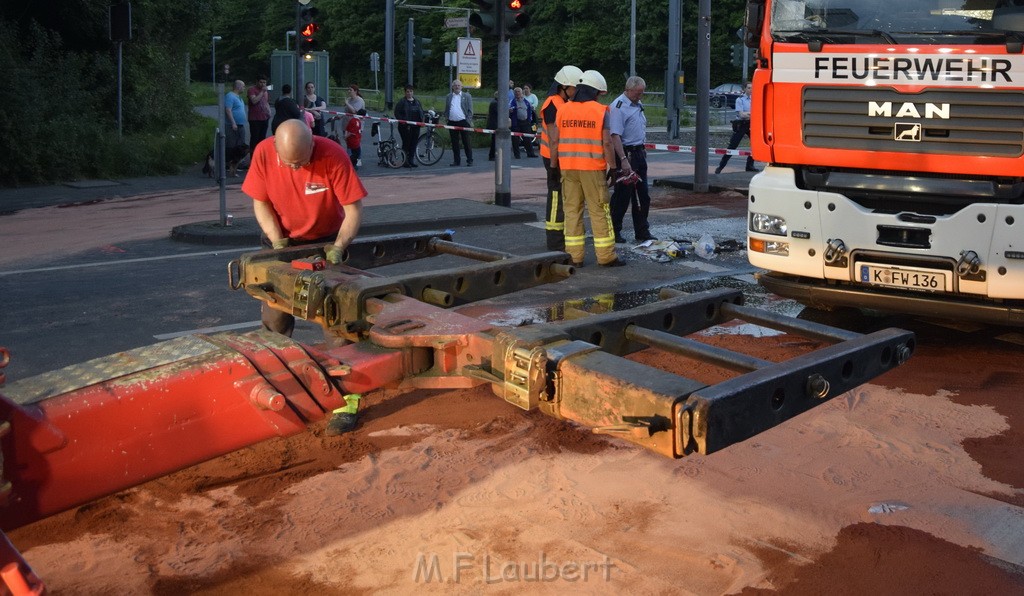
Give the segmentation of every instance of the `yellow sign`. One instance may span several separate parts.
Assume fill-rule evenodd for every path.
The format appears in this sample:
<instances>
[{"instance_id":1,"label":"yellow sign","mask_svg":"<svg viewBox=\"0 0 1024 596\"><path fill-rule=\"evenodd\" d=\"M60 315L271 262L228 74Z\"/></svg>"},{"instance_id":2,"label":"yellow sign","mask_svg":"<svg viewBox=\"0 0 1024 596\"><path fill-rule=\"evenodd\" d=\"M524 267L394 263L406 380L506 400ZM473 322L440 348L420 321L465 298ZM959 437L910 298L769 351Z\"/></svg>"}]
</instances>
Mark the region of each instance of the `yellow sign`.
<instances>
[{"instance_id":1,"label":"yellow sign","mask_svg":"<svg viewBox=\"0 0 1024 596\"><path fill-rule=\"evenodd\" d=\"M480 88L482 84L480 74L460 73L458 76L459 80L465 88Z\"/></svg>"}]
</instances>

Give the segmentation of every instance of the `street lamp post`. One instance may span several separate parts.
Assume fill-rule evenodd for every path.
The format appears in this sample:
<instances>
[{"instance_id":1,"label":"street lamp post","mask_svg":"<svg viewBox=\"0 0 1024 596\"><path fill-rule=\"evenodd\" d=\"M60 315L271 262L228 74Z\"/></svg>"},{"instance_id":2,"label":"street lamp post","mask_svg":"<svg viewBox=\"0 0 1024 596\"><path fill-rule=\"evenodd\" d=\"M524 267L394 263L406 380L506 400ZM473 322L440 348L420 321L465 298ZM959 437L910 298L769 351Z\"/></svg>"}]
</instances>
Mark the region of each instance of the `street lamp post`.
<instances>
[{"instance_id":1,"label":"street lamp post","mask_svg":"<svg viewBox=\"0 0 1024 596\"><path fill-rule=\"evenodd\" d=\"M222 36L214 35L211 39L211 43L212 51L211 49L212 83L213 87L216 92L216 84L217 80L216 71L216 42L221 40Z\"/></svg>"},{"instance_id":2,"label":"street lamp post","mask_svg":"<svg viewBox=\"0 0 1024 596\"><path fill-rule=\"evenodd\" d=\"M285 52L290 51L289 47L289 39L290 37L294 37L296 35L296 31L292 30L288 30L290 31L286 31L285 39L286 43Z\"/></svg>"}]
</instances>

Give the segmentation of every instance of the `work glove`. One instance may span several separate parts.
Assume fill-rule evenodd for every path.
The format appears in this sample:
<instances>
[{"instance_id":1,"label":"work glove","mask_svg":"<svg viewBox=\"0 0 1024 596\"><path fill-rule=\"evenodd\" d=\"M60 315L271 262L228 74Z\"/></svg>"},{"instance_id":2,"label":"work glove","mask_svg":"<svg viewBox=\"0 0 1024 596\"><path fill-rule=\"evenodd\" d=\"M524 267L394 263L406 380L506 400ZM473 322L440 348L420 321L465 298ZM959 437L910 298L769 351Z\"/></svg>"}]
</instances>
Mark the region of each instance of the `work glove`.
<instances>
[{"instance_id":1,"label":"work glove","mask_svg":"<svg viewBox=\"0 0 1024 596\"><path fill-rule=\"evenodd\" d=\"M332 264L341 264L343 259L343 249L333 244L329 244L325 250L325 257L328 262Z\"/></svg>"},{"instance_id":2,"label":"work glove","mask_svg":"<svg viewBox=\"0 0 1024 596\"><path fill-rule=\"evenodd\" d=\"M273 249L279 250L288 247L290 242L289 238L285 237L278 240L273 241L272 244Z\"/></svg>"},{"instance_id":3,"label":"work glove","mask_svg":"<svg viewBox=\"0 0 1024 596\"><path fill-rule=\"evenodd\" d=\"M606 176L606 180L608 188L612 188L615 186L615 182L620 176L620 169L612 168L607 171Z\"/></svg>"}]
</instances>

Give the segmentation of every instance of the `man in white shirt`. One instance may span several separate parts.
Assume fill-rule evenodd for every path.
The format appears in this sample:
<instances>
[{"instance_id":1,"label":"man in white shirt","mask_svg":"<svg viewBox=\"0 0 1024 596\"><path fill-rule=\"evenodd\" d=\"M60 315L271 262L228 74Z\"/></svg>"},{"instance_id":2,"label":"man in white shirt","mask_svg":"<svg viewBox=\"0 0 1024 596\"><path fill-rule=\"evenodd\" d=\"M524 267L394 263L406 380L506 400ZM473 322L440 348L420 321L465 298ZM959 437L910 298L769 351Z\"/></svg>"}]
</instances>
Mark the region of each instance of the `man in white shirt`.
<instances>
[{"instance_id":1,"label":"man in white shirt","mask_svg":"<svg viewBox=\"0 0 1024 596\"><path fill-rule=\"evenodd\" d=\"M473 112L472 98L468 92L462 92L462 83L456 79L451 86L452 92L446 96L445 105L445 116L449 125L468 128L472 128ZM451 130L450 135L454 158L451 166L459 166L461 161L460 150L460 141L464 148L467 162L466 166L472 166L473 162L470 132L466 130L461 131Z\"/></svg>"}]
</instances>

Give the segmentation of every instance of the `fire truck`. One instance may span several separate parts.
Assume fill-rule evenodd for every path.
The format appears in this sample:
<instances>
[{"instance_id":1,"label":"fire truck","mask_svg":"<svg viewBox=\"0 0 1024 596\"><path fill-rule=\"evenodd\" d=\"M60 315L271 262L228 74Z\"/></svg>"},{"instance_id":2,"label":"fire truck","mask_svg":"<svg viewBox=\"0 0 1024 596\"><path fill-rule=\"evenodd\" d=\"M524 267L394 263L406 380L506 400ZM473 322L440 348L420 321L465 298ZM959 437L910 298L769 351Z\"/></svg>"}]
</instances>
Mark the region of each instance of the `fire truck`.
<instances>
[{"instance_id":1,"label":"fire truck","mask_svg":"<svg viewBox=\"0 0 1024 596\"><path fill-rule=\"evenodd\" d=\"M748 209L748 256L752 264L765 270L758 279L768 290L818 308L855 307L1010 325L1024 325L1024 27L1024 2L1001 0L749 0L745 17L746 45L759 50L754 85L751 137L753 156L769 165L750 182Z\"/></svg>"}]
</instances>

